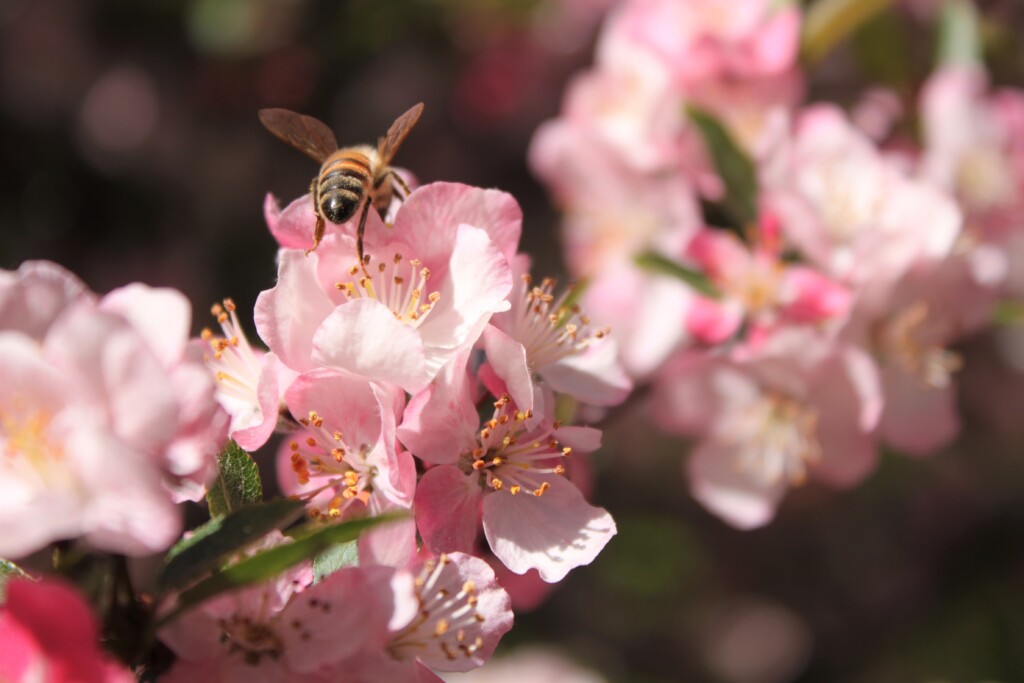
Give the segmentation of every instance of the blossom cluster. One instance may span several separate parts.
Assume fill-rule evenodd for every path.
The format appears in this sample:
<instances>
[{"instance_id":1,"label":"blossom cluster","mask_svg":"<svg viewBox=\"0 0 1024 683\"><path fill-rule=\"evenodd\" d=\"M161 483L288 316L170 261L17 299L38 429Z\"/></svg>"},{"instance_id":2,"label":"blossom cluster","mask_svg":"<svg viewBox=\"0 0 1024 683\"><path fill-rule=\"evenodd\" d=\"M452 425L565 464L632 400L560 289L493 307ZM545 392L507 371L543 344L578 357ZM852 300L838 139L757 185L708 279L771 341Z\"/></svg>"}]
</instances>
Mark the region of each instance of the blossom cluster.
<instances>
[{"instance_id":1,"label":"blossom cluster","mask_svg":"<svg viewBox=\"0 0 1024 683\"><path fill-rule=\"evenodd\" d=\"M571 274L589 284L581 300L615 328L623 366L634 380L652 385L654 419L663 430L696 440L684 466L693 496L734 527L751 528L769 523L786 491L812 478L840 488L858 484L873 470L883 446L918 457L933 453L957 436L956 379L963 360L951 347L989 324L997 301L1022 295L1024 220L1024 91L990 88L981 61L962 57L942 61L918 92L916 112L905 112L896 93L870 88L851 110L806 100L806 73L799 59L803 12L799 4L767 0L709 1L625 0L609 14L599 36L593 66L570 82L560 117L543 124L533 139L530 162L564 213L563 234ZM919 137L904 124L917 113Z\"/></svg>"},{"instance_id":2,"label":"blossom cluster","mask_svg":"<svg viewBox=\"0 0 1024 683\"><path fill-rule=\"evenodd\" d=\"M517 253L523 215L514 199L503 192L447 183L420 186L392 207L387 222L369 212L361 263L353 224L331 231L315 251L307 253L316 219L311 196L303 196L283 209L269 196L266 205L267 224L280 245L277 285L259 295L254 312L255 327L268 350L254 350L244 335L234 304L228 301L214 309L224 335L205 332L210 370L218 380L220 402L231 415L231 435L244 449L259 449L275 430L284 433L277 455L278 484L288 496L305 502L309 516L326 524L401 511L413 518L363 533L358 544L359 566L346 568L311 586L309 572L230 598L230 605L209 603L194 616L222 626L226 614L249 615L230 637L241 656L231 660L204 638L204 649L192 645L189 615L168 642L182 658L172 674L184 678L218 667L249 666L267 652L250 624L299 638L315 630L317 611L333 600L362 625L379 618L379 633L360 625L360 636L311 658L306 645L273 639L271 661L290 675L344 676L350 680L425 680L424 665L438 671L461 671L480 665L512 622L508 594L497 585L493 568L475 556L488 555L499 570L522 574L534 569L545 582L559 582L572 568L592 562L616 530L609 513L588 503L568 475L567 462L599 448L599 430L564 424L556 415L560 395L603 406L623 401L631 387L608 336L548 281L532 282L527 256ZM308 619L310 629L290 626ZM372 601L362 608L353 595ZM265 604L281 605L268 615Z\"/></svg>"},{"instance_id":3,"label":"blossom cluster","mask_svg":"<svg viewBox=\"0 0 1024 683\"><path fill-rule=\"evenodd\" d=\"M632 388L606 328L591 320L552 279L532 280L528 256L518 253L523 214L510 194L463 185L434 182L395 199L386 219L369 211L361 260L354 221L334 229L311 251L316 217L312 197L302 196L283 209L268 195L265 218L279 246L277 284L259 296L251 318L265 348L249 342L238 307L229 299L212 307L219 329L189 340L191 309L180 292L134 284L99 297L57 264L31 261L15 272L0 271L0 419L4 456L0 463L0 558L17 560L55 543L138 557L170 550L148 628L176 656L161 680L264 680L437 681L436 671L463 671L482 665L512 623L511 598L496 577L533 571L539 584L556 582L597 556L617 530L608 512L587 502L578 485L586 470L572 464L600 447L600 430L572 423L576 404L611 406L624 400ZM308 521L284 535L287 515L255 539L245 535L278 509L241 496L238 503L214 503L232 484L253 485L232 470L277 433L276 483ZM358 534L353 556L323 572L311 554L238 585L193 597L229 571L300 546L319 532L362 521L386 520ZM37 627L49 617L29 606L9 617L41 645L0 673L14 681L64 660ZM82 651L101 680L122 680L125 672L96 653L94 623L83 637ZM181 501L200 501L207 495L211 524L183 535ZM46 581L38 589L16 580L12 596L69 589ZM222 449L230 437L244 458L226 466ZM187 567L189 552L200 558L197 571ZM144 653L134 652L140 667L152 666Z\"/></svg>"}]
</instances>

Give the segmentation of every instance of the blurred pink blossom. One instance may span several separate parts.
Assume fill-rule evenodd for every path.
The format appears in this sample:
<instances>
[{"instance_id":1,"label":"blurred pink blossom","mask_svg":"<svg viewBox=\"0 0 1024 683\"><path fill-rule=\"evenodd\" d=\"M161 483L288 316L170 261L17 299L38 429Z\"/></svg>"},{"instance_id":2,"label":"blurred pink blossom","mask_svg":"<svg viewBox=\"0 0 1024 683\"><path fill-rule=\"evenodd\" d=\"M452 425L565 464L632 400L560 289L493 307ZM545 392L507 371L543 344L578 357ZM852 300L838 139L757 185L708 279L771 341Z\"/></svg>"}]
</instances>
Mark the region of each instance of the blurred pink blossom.
<instances>
[{"instance_id":1,"label":"blurred pink blossom","mask_svg":"<svg viewBox=\"0 0 1024 683\"><path fill-rule=\"evenodd\" d=\"M203 366L201 349L188 343L190 305L178 291L135 284L114 291L99 301L82 291L76 278L54 264L27 262L14 275L4 274L0 298L6 311L27 313L7 317L11 327L0 330L0 363L5 381L0 388L0 435L6 453L0 478L0 556L19 558L53 541L81 536L97 547L136 556L166 549L182 530L176 499L197 499L216 470L216 457L226 437L227 417L214 400L214 382Z\"/></svg>"},{"instance_id":2,"label":"blurred pink blossom","mask_svg":"<svg viewBox=\"0 0 1024 683\"><path fill-rule=\"evenodd\" d=\"M725 4L716 0L691 0L685 3L674 0L632 0L622 4L612 16L609 32L622 35L658 55L676 79L687 85L713 79L727 80L770 76L787 70L793 66L797 55L801 17L797 7L783 5L773 0L739 0Z\"/></svg>"},{"instance_id":3,"label":"blurred pink blossom","mask_svg":"<svg viewBox=\"0 0 1024 683\"><path fill-rule=\"evenodd\" d=\"M706 507L732 525L744 529L762 526L772 520L777 506L789 487L802 484L812 477L843 488L860 482L873 468L878 457L874 434L882 405L878 371L871 359L858 347L837 345L810 332L793 329L773 336L758 352L734 357L696 352L682 352L664 367L655 384L655 420L669 432L697 437L698 442L686 465L692 494Z\"/></svg>"},{"instance_id":4,"label":"blurred pink blossom","mask_svg":"<svg viewBox=\"0 0 1024 683\"><path fill-rule=\"evenodd\" d=\"M921 178L956 196L965 214L965 231L961 250L980 298L998 287L1007 288L1018 297L1024 293L1024 192L1024 91L1013 89L989 90L987 75L977 66L946 66L935 72L924 85L920 100L924 145L919 171Z\"/></svg>"},{"instance_id":5,"label":"blurred pink blossom","mask_svg":"<svg viewBox=\"0 0 1024 683\"><path fill-rule=\"evenodd\" d=\"M101 650L97 621L89 605L73 588L58 580L47 579L40 581L16 579L6 585L6 601L0 608L0 679L8 683L127 683L136 680L129 670Z\"/></svg>"},{"instance_id":6,"label":"blurred pink blossom","mask_svg":"<svg viewBox=\"0 0 1024 683\"><path fill-rule=\"evenodd\" d=\"M962 216L954 201L943 193L911 178L886 160L870 140L852 126L841 111L826 104L806 108L797 120L791 144L780 148L781 162L773 162L762 179L765 186L764 207L779 216L786 237L792 241L804 257L828 275L855 289L858 296L880 298L911 268L947 258L961 230Z\"/></svg>"},{"instance_id":7,"label":"blurred pink blossom","mask_svg":"<svg viewBox=\"0 0 1024 683\"><path fill-rule=\"evenodd\" d=\"M850 306L850 294L845 288L809 267L784 263L779 252L778 238L761 238L749 249L735 235L719 230L707 229L701 232L691 241L687 253L720 293L720 298L701 297L696 300L687 317L687 327L696 339L708 344L722 343L734 335L744 321L748 323L747 337L754 339L762 337L780 326L798 324L822 324L830 320L841 321Z\"/></svg>"}]
</instances>

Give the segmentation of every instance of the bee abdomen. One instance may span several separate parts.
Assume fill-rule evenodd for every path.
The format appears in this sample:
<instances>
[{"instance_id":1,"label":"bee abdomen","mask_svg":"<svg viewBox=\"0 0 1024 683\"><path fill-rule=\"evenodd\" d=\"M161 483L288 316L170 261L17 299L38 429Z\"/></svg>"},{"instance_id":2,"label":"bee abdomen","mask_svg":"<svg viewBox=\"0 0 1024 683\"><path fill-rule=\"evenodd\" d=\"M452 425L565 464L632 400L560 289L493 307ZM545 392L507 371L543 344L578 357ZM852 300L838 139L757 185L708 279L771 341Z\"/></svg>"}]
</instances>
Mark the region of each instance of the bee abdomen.
<instances>
[{"instance_id":1,"label":"bee abdomen","mask_svg":"<svg viewBox=\"0 0 1024 683\"><path fill-rule=\"evenodd\" d=\"M368 163L357 157L344 157L325 164L320 175L318 185L319 208L324 217L333 223L343 223L352 217L362 202L372 179Z\"/></svg>"}]
</instances>

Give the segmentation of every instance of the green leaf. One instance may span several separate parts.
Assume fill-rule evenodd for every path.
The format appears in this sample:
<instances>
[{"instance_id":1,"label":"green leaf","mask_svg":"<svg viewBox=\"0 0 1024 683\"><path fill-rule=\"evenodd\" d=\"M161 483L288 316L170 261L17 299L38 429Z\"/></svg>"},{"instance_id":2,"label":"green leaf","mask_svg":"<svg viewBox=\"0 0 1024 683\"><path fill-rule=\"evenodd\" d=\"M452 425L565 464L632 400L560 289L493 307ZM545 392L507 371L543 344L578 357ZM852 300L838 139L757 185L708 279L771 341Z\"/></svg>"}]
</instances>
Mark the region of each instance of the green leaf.
<instances>
[{"instance_id":1,"label":"green leaf","mask_svg":"<svg viewBox=\"0 0 1024 683\"><path fill-rule=\"evenodd\" d=\"M357 540L331 546L316 555L313 560L314 582L318 582L337 571L346 567L358 565L358 553Z\"/></svg>"},{"instance_id":2,"label":"green leaf","mask_svg":"<svg viewBox=\"0 0 1024 683\"><path fill-rule=\"evenodd\" d=\"M978 12L972 0L945 0L939 25L938 65L979 65L982 60L982 54Z\"/></svg>"},{"instance_id":3,"label":"green leaf","mask_svg":"<svg viewBox=\"0 0 1024 683\"><path fill-rule=\"evenodd\" d=\"M826 56L839 44L877 14L892 4L893 0L818 0L809 7L804 17L801 51L802 60L806 66L815 64Z\"/></svg>"},{"instance_id":4,"label":"green leaf","mask_svg":"<svg viewBox=\"0 0 1024 683\"><path fill-rule=\"evenodd\" d=\"M0 558L0 604L2 604L6 597L6 585L12 579L21 578L34 580L34 578L14 563L8 560Z\"/></svg>"},{"instance_id":5,"label":"green leaf","mask_svg":"<svg viewBox=\"0 0 1024 683\"><path fill-rule=\"evenodd\" d=\"M704 274L686 267L681 264L655 252L645 252L635 257L634 262L643 270L675 277L705 296L712 298L720 298L721 294L707 278Z\"/></svg>"},{"instance_id":6,"label":"green leaf","mask_svg":"<svg viewBox=\"0 0 1024 683\"><path fill-rule=\"evenodd\" d=\"M720 203L721 207L734 223L734 228L742 229L758 221L757 199L758 195L757 180L754 166L747 154L738 146L722 123L712 114L695 106L689 105L686 110L689 118L697 127L717 172L725 186L725 195Z\"/></svg>"},{"instance_id":7,"label":"green leaf","mask_svg":"<svg viewBox=\"0 0 1024 683\"><path fill-rule=\"evenodd\" d=\"M249 454L232 440L218 458L219 476L208 488L207 499L211 517L219 517L262 501L263 495L258 467Z\"/></svg>"},{"instance_id":8,"label":"green leaf","mask_svg":"<svg viewBox=\"0 0 1024 683\"><path fill-rule=\"evenodd\" d=\"M1020 325L1024 324L1024 303L1011 300L1001 300L996 305L992 315L992 323L999 325Z\"/></svg>"},{"instance_id":9,"label":"green leaf","mask_svg":"<svg viewBox=\"0 0 1024 683\"><path fill-rule=\"evenodd\" d=\"M892 86L901 92L911 92L915 77L913 56L910 49L913 44L910 27L897 11L881 11L865 22L861 29L852 37L852 47L866 80L875 83Z\"/></svg>"},{"instance_id":10,"label":"green leaf","mask_svg":"<svg viewBox=\"0 0 1024 683\"><path fill-rule=\"evenodd\" d=\"M266 503L243 508L226 516L216 518L199 528L188 538L181 541L171 549L158 581L159 588L164 592L180 589L210 571L218 568L230 557L273 530L282 528L293 522L301 516L305 507L303 502L284 499L276 499Z\"/></svg>"},{"instance_id":11,"label":"green leaf","mask_svg":"<svg viewBox=\"0 0 1024 683\"><path fill-rule=\"evenodd\" d=\"M370 518L356 519L336 524L324 525L320 522L311 522L306 526L311 530L296 537L293 542L273 547L246 558L230 566L217 571L213 575L181 593L175 610L162 619L160 625L166 624L188 609L220 593L268 580L296 565L312 558L334 545L356 540L362 532L376 525L406 517L405 513L392 513Z\"/></svg>"}]
</instances>

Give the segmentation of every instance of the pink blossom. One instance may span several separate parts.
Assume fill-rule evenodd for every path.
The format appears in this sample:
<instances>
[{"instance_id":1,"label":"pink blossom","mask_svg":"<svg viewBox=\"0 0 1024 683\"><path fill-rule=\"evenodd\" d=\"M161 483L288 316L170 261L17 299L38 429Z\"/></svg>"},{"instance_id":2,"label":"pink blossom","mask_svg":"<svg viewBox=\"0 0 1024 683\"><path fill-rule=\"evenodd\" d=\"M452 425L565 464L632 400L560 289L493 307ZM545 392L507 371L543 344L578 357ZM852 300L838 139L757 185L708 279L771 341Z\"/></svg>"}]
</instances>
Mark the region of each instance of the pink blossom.
<instances>
[{"instance_id":1,"label":"pink blossom","mask_svg":"<svg viewBox=\"0 0 1024 683\"><path fill-rule=\"evenodd\" d=\"M965 213L966 227L958 251L970 278L962 283L973 290L983 312L1002 288L1017 294L1023 291L1024 264L1019 255L1024 244L1024 131L1024 92L1008 89L989 91L987 75L978 67L948 66L933 73L922 90L920 102L925 147L920 162L920 177L955 195Z\"/></svg>"},{"instance_id":2,"label":"pink blossom","mask_svg":"<svg viewBox=\"0 0 1024 683\"><path fill-rule=\"evenodd\" d=\"M14 580L6 586L6 600L0 608L0 680L12 683L128 683L135 680L130 671L103 652L99 644L99 632L96 619L87 603L74 589L60 581L47 579L42 581Z\"/></svg>"},{"instance_id":3,"label":"pink blossom","mask_svg":"<svg viewBox=\"0 0 1024 683\"><path fill-rule=\"evenodd\" d=\"M979 302L970 296L977 290L962 290L964 279L955 273L950 278L949 262L944 262L933 269L917 272L901 280L891 295L875 308L864 301L855 312L843 335L869 349L878 361L885 402L879 425L879 436L889 445L909 455L929 455L953 439L960 430L954 378L962 363L960 355L948 348L963 331L964 311Z\"/></svg>"},{"instance_id":4,"label":"pink blossom","mask_svg":"<svg viewBox=\"0 0 1024 683\"><path fill-rule=\"evenodd\" d=\"M635 379L645 378L654 373L672 353L692 339L684 321L695 298L692 288L675 278L664 275L647 273L631 265L622 265L602 272L600 277L590 282L583 295L581 304L589 310L600 311L602 320L613 329L619 350L620 361L628 374Z\"/></svg>"},{"instance_id":5,"label":"pink blossom","mask_svg":"<svg viewBox=\"0 0 1024 683\"><path fill-rule=\"evenodd\" d=\"M307 256L300 250L281 251L278 285L260 295L256 308L256 324L262 338L285 365L301 373L319 366L339 368L414 392L424 387L459 346L476 341L492 314L508 308L505 299L511 287L510 262L515 252L521 228L521 212L513 199L504 193L453 184L436 183L416 189L398 210L393 228L389 229L370 211L366 231L367 274L358 267L354 240L346 234L330 233L316 253Z\"/></svg>"},{"instance_id":6,"label":"pink blossom","mask_svg":"<svg viewBox=\"0 0 1024 683\"><path fill-rule=\"evenodd\" d=\"M735 358L692 352L681 353L660 372L655 388L655 418L664 429L700 439L686 466L693 495L710 510L737 528L754 528L768 523L789 487L799 485L813 477L836 486L851 486L865 477L878 458L874 434L882 405L877 369L865 353L853 346L834 346L807 332L793 329L773 336L756 354Z\"/></svg>"},{"instance_id":7,"label":"pink blossom","mask_svg":"<svg viewBox=\"0 0 1024 683\"><path fill-rule=\"evenodd\" d=\"M431 670L462 671L478 666L490 656L502 635L511 627L512 615L507 594L495 583L493 571L481 560L457 553L424 562L419 569L356 566L343 568L314 583L309 565L302 565L271 582L219 596L182 615L159 633L161 638L180 658L164 680L173 682L193 680L244 681L256 676L264 681L350 681L354 683L437 681ZM287 542L278 535L271 543Z\"/></svg>"},{"instance_id":8,"label":"pink blossom","mask_svg":"<svg viewBox=\"0 0 1024 683\"><path fill-rule=\"evenodd\" d=\"M699 225L699 212L693 180L684 169L665 169L656 175L642 174L629 167L620 152L602 143L584 122L576 123L570 117L544 123L534 136L529 153L532 170L548 184L557 202L566 213L562 229L566 244L568 266L575 277L589 278L616 264L630 261L636 254L651 250L674 254L682 248Z\"/></svg>"},{"instance_id":9,"label":"pink blossom","mask_svg":"<svg viewBox=\"0 0 1024 683\"><path fill-rule=\"evenodd\" d=\"M456 672L469 670L481 666L492 654L502 636L511 628L513 618L508 595L497 583L494 572L483 560L460 553L450 553L424 562L415 573L408 574L404 581L395 581L397 606L391 622L387 650L391 657L401 662L416 662L436 671Z\"/></svg>"},{"instance_id":10,"label":"pink blossom","mask_svg":"<svg viewBox=\"0 0 1024 683\"><path fill-rule=\"evenodd\" d=\"M670 0L633 0L623 4L609 20L608 33L619 34L651 50L671 69L674 77L683 83L690 84L713 79L738 79L764 77L786 71L794 65L799 45L800 14L797 8L790 6L780 7L771 0L740 0L726 4L715 0L692 0L685 2Z\"/></svg>"},{"instance_id":11,"label":"pink blossom","mask_svg":"<svg viewBox=\"0 0 1024 683\"><path fill-rule=\"evenodd\" d=\"M302 374L290 386L285 396L289 410L302 427L284 441L278 462L279 479L284 493L306 499L313 513L345 518L350 507L375 514L394 507L411 508L415 478L415 468L410 455L396 449L396 425L404 407L404 394L395 388L376 385L361 377L342 371L323 368Z\"/></svg>"},{"instance_id":12,"label":"pink blossom","mask_svg":"<svg viewBox=\"0 0 1024 683\"><path fill-rule=\"evenodd\" d=\"M95 300L95 296L76 276L57 264L49 261L26 261L15 271L0 270L0 330L22 332L33 340L41 341L52 324L64 310L79 300Z\"/></svg>"},{"instance_id":13,"label":"pink blossom","mask_svg":"<svg viewBox=\"0 0 1024 683\"><path fill-rule=\"evenodd\" d=\"M289 570L271 581L217 596L186 612L161 630L158 637L180 657L174 667L162 680L172 682L202 679L241 683L255 676L264 681L327 681L326 668L356 653L369 641L386 633L393 602L390 589L391 572L382 568L353 568L336 572L314 585L311 564L305 563ZM266 547L289 541L277 532L260 545Z\"/></svg>"},{"instance_id":14,"label":"pink blossom","mask_svg":"<svg viewBox=\"0 0 1024 683\"><path fill-rule=\"evenodd\" d=\"M229 436L245 450L254 451L266 443L278 424L283 394L297 373L280 363L275 354L253 348L239 322L234 301L226 299L223 305L217 304L211 309L224 335L217 337L209 328L202 331L202 340L210 347L203 358L217 380L217 400L230 416Z\"/></svg>"},{"instance_id":15,"label":"pink blossom","mask_svg":"<svg viewBox=\"0 0 1024 683\"><path fill-rule=\"evenodd\" d=\"M495 401L493 417L480 425L475 412L472 386L466 373L467 353L456 357L429 387L411 400L399 431L400 440L417 456L433 465L420 480L416 494L417 524L428 548L435 552L472 551L481 519L490 549L508 568L519 574L535 567L546 582L561 580L573 567L590 563L615 533L615 523L605 510L588 505L579 490L562 476L565 469L560 460L574 453L594 451L599 445L600 431L583 427L562 427L550 421L551 398L538 391L532 413L519 410L506 395Z\"/></svg>"},{"instance_id":16,"label":"pink blossom","mask_svg":"<svg viewBox=\"0 0 1024 683\"><path fill-rule=\"evenodd\" d=\"M527 271L529 265L527 257L518 257L514 269L518 281L510 296L511 310L494 315L482 338L489 362L503 379L514 402L525 410L533 410L534 375L538 376L554 391L571 395L583 402L595 405L615 405L625 399L633 386L616 360L617 350L607 328L600 328L575 305L567 305L570 289L556 299L553 280L545 280L535 286Z\"/></svg>"},{"instance_id":17,"label":"pink blossom","mask_svg":"<svg viewBox=\"0 0 1024 683\"><path fill-rule=\"evenodd\" d=\"M134 285L114 291L97 304L91 295L68 297L59 313L48 307L23 322L44 335L40 340L26 335L15 320L14 328L0 330L0 373L5 379L0 388L0 440L7 455L0 464L0 556L19 557L45 546L50 541L82 536L98 548L139 556L166 549L180 533L182 520L171 498L196 497L215 470L215 457L224 442L227 418L213 400L214 382L203 367L198 348L187 344L189 305L179 292ZM16 276L22 282L8 290L7 310L32 311L33 300L52 305L53 298L36 298L38 267L24 267ZM60 268L48 263L43 269L53 276Z\"/></svg>"},{"instance_id":18,"label":"pink blossom","mask_svg":"<svg viewBox=\"0 0 1024 683\"><path fill-rule=\"evenodd\" d=\"M907 176L879 153L870 140L856 130L839 110L822 104L805 110L799 118L791 145L779 151L782 159L773 161L764 177L766 207L780 217L786 235L809 261L829 275L857 289L860 296L882 297L895 282L919 263L933 263L948 256L961 230L961 214L948 196Z\"/></svg>"},{"instance_id":19,"label":"pink blossom","mask_svg":"<svg viewBox=\"0 0 1024 683\"><path fill-rule=\"evenodd\" d=\"M214 397L215 387L204 367L201 346L196 343L189 343L188 336L191 319L191 306L181 293L168 288L153 288L137 283L112 291L102 299L98 308L122 315L144 338L150 349L154 351L169 377L177 405L176 433L166 448L166 469L174 479L175 496L179 500L199 500L205 493L205 485L216 473L216 455L224 445L228 418L224 411L218 407Z\"/></svg>"},{"instance_id":20,"label":"pink blossom","mask_svg":"<svg viewBox=\"0 0 1024 683\"><path fill-rule=\"evenodd\" d=\"M850 296L846 289L813 269L804 266L787 264L782 259L776 239L764 236L750 249L732 234L719 230L706 230L697 235L688 247L687 254L707 276L721 296L717 298L702 297L696 300L687 317L687 327L694 337L708 344L722 343L737 332L744 321L748 322L750 336L759 337L782 325L793 324L818 324L843 318L849 308Z\"/></svg>"}]
</instances>

